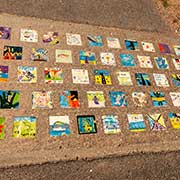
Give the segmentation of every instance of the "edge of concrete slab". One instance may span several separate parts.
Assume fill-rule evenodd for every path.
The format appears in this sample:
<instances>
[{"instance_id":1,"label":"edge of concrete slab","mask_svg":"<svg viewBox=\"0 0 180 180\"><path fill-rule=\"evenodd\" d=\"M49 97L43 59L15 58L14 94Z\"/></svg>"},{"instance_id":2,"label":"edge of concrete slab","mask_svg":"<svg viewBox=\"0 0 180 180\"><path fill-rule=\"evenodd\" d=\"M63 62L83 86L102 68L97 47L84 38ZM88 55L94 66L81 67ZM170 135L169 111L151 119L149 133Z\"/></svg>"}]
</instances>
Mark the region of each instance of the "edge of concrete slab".
<instances>
[{"instance_id":1,"label":"edge of concrete slab","mask_svg":"<svg viewBox=\"0 0 180 180\"><path fill-rule=\"evenodd\" d=\"M56 22L60 22L61 24L68 25L74 25L86 27L90 26L93 27L102 28L108 30L108 29L119 30L127 31L131 32L135 31L134 32L153 33L154 33L158 35L159 34L169 36L169 35L173 37L178 37L179 39L179 36L173 31L172 30L168 31L147 31L144 29L136 30L138 29L133 29L121 28L113 26L112 27L108 26L104 26L95 24L83 24L79 22L72 22L64 21L49 19L34 17L18 15L14 14L10 14L2 12L0 12L0 15L5 17L8 16L8 18L11 17L16 17L18 18L30 20L30 19L34 20L43 21L44 23L47 22L52 22L53 24L53 26Z\"/></svg>"},{"instance_id":2,"label":"edge of concrete slab","mask_svg":"<svg viewBox=\"0 0 180 180\"><path fill-rule=\"evenodd\" d=\"M13 1L11 0L7 0L1 3L1 12L5 12L14 15L34 17L40 18L44 18L53 20L66 22L67 21L74 23L84 24L95 25L101 24L101 26L122 28L131 30L136 29L137 31L142 30L151 32L154 30L159 31L170 31L168 24L164 21L157 8L153 0L139 0L135 4L133 0L125 0L117 1L119 0L107 1L100 1L94 0L89 3L88 1L79 1L65 0L67 1L59 0L61 1L55 0L52 4L50 0L39 1L31 0L22 1L24 0L17 0ZM39 6L40 11L36 10Z\"/></svg>"},{"instance_id":3,"label":"edge of concrete slab","mask_svg":"<svg viewBox=\"0 0 180 180\"><path fill-rule=\"evenodd\" d=\"M25 153L5 154L1 153L0 160L0 168L6 168L10 167L17 166L31 165L49 163L55 163L61 161L85 160L90 160L103 158L107 157L120 156L132 155L138 153L153 153L166 152L179 151L180 149L180 142L178 141L174 141L172 142L153 143L149 144L150 143L144 143L139 146L139 144L129 145L124 147L120 146L119 145L118 150L114 151L114 147L106 147L106 153L102 148L101 150L97 152L95 148L81 148L77 149L77 148L62 149L58 151L46 150ZM107 150L108 148L108 152L107 154Z\"/></svg>"}]
</instances>

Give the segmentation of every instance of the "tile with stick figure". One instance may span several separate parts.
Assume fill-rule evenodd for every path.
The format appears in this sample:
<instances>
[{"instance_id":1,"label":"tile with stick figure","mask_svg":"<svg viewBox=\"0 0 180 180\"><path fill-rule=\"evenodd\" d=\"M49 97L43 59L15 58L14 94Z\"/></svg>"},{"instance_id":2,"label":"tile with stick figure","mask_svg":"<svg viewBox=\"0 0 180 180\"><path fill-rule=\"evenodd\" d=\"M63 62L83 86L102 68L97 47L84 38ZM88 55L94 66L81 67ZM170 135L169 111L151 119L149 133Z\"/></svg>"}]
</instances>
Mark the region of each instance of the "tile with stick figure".
<instances>
[{"instance_id":1,"label":"tile with stick figure","mask_svg":"<svg viewBox=\"0 0 180 180\"><path fill-rule=\"evenodd\" d=\"M105 107L105 100L103 91L87 91L88 105L88 107Z\"/></svg>"},{"instance_id":2,"label":"tile with stick figure","mask_svg":"<svg viewBox=\"0 0 180 180\"><path fill-rule=\"evenodd\" d=\"M95 69L94 71L95 79L95 84L99 84L110 85L112 84L110 75L110 71L108 70L99 70Z\"/></svg>"}]
</instances>

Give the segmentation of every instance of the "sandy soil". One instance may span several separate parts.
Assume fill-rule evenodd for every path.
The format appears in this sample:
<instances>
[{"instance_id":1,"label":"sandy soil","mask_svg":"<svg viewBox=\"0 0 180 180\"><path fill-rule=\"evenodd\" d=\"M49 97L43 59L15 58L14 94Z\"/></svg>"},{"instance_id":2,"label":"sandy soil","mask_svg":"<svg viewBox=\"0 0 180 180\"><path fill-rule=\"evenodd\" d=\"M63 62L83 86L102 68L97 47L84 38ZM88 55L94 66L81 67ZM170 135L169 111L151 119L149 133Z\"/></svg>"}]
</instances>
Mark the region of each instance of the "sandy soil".
<instances>
[{"instance_id":1,"label":"sandy soil","mask_svg":"<svg viewBox=\"0 0 180 180\"><path fill-rule=\"evenodd\" d=\"M164 20L169 25L172 30L173 31L179 35L180 35L180 10L179 12L180 6L180 1L178 0L154 0L154 2L161 16Z\"/></svg>"}]
</instances>

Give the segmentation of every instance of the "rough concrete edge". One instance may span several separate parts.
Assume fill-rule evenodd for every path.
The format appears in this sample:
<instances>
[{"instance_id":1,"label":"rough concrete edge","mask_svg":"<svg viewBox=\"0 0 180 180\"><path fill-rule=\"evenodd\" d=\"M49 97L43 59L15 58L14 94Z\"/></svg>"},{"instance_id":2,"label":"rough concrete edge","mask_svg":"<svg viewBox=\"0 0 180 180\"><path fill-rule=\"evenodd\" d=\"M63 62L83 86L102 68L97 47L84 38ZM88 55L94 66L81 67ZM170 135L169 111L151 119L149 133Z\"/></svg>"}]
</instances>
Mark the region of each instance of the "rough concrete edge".
<instances>
[{"instance_id":1,"label":"rough concrete edge","mask_svg":"<svg viewBox=\"0 0 180 180\"><path fill-rule=\"evenodd\" d=\"M153 1L155 0L152 0L152 5L154 8L154 13L155 11L157 15L159 15L162 22L167 27L166 30L156 31L160 33L168 33L173 32L170 26L169 25L161 15L159 12L155 2ZM115 25L113 26L105 25L101 25L101 26L109 28L113 27L114 28L129 30L133 30L143 32L157 32L155 31L151 30L147 31L146 29L140 28L140 30L137 26L137 28L127 28L119 27ZM78 22L76 21L75 21L72 20L68 22L75 24L82 24L86 25L99 26L97 23L91 23L87 22L83 23L79 21ZM31 16L23 16L19 14L16 14L11 12L12 14L10 15L13 15L23 17L28 17L40 19L44 19L45 18L41 18L34 16L33 17L33 13ZM57 20L56 20L52 18L48 18L48 20L56 21L67 22L65 19ZM1 12L0 14L2 14ZM9 12L8 14L10 14Z\"/></svg>"},{"instance_id":2,"label":"rough concrete edge","mask_svg":"<svg viewBox=\"0 0 180 180\"><path fill-rule=\"evenodd\" d=\"M79 149L74 151L74 148L59 150L58 152L51 150L44 150L33 152L24 153L8 154L1 154L0 159L0 168L6 168L33 165L38 164L51 163L55 163L60 161L69 162L67 161L82 160L91 160L110 157L118 156L123 156L132 155L136 153L153 153L164 152L179 151L180 149L180 141L175 141L171 142L159 142L148 144L150 143L128 145L121 147L120 145L119 149L115 152L114 151L114 147L108 146L110 147L106 147L106 152L108 149L108 153L105 153L102 148L102 150L97 152L95 148L85 148Z\"/></svg>"}]
</instances>

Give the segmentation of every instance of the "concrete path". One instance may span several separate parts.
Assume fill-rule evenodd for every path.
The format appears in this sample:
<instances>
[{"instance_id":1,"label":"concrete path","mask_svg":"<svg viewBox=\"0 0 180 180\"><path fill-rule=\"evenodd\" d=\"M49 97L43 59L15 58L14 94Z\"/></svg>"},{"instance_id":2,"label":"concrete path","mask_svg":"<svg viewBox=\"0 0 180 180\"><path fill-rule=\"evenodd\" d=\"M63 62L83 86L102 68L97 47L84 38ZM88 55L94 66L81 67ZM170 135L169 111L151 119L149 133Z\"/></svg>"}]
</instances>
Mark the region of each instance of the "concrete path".
<instances>
[{"instance_id":1,"label":"concrete path","mask_svg":"<svg viewBox=\"0 0 180 180\"><path fill-rule=\"evenodd\" d=\"M173 175L177 171L178 173L178 163L179 153L170 153L166 159L164 159L164 154L151 155L152 152L171 151L176 151L180 150L180 131L172 129L170 122L167 117L167 113L171 111L175 112L179 111L178 107L174 107L169 96L169 91L179 91L173 85L170 78L171 73L175 71L171 58L176 57L172 47L180 44L180 40L173 34L167 32L163 33L138 31L115 28L79 24L41 19L13 16L15 15L0 14L0 26L12 27L12 35L11 40L1 40L1 51L5 45L14 45L23 46L24 50L23 58L22 62L17 62L9 61L5 62L1 60L1 65L9 65L9 81L2 86L1 89L19 89L22 93L21 104L21 108L17 110L4 110L0 112L2 116L6 117L6 135L4 140L0 141L1 152L0 155L0 179L6 180L11 179L25 180L34 179L38 180L45 179L77 179L119 179L120 176L123 179L155 179L176 179L179 174ZM166 43L171 47L172 55L164 55L168 60L171 69L164 72L168 77L171 86L167 89L158 88L158 90L166 93L169 106L162 108L153 107L149 98L149 105L143 108L137 108L133 106L131 95L134 90L143 90L137 84L133 75L133 85L131 88L119 86L117 79L114 73L120 70L129 71L134 75L135 72L145 72L150 74L152 79L152 69L143 69L138 66L132 70L131 68L121 67L119 59L119 52L131 53L136 57L139 53L149 55L152 59L156 56L160 55L157 44L160 42ZM82 66L79 62L78 56L80 50L89 50L94 51L97 55L97 67L103 69L105 66L100 63L99 53L108 50L114 52L117 63L116 67L106 66L112 73L113 86L98 86L94 83L93 66ZM45 67L62 66L65 72L65 82L62 86L64 90L71 89L75 89L80 92L81 106L79 110L63 109L59 107L59 86L53 85L54 86L45 85L43 73ZM47 48L50 56L50 62L33 64L38 68L39 75L37 85L30 84L25 86L22 84L17 83L17 68L19 65L32 66L32 62L29 59L30 53L32 47L40 47ZM147 119L145 119L147 127L145 132L137 133L130 132L128 128L127 113L141 113L145 116L146 113L155 112L162 113L166 120L167 130L160 132L151 132ZM37 130L37 136L33 139L12 138L13 120L14 116L25 116L32 115L38 117ZM51 115L65 115L68 114L70 118L72 134L68 137L56 138L50 138L48 130L49 130L48 117ZM42 89L54 91L54 106L53 110L32 110L31 97L32 90L33 91ZM91 114L96 115L97 123L98 133L89 135L79 135L78 132L76 115ZM103 129L101 117L105 113L107 114L112 113L117 114L120 118L121 129L122 133L112 136L105 135ZM107 100L106 108L99 110L98 108L88 109L87 103L86 90L93 89L99 90L99 88L105 92L105 96ZM126 109L113 108L108 98L111 90L118 90L121 88L126 91L129 103L129 107ZM142 41L152 42L155 46L156 52L154 53L143 51L141 45L139 52L130 52L125 48L124 39L135 39L141 44ZM90 81L90 85L77 85L72 83L71 68L85 68L89 71ZM55 62L55 49L68 49L73 51L73 62L71 65L67 64L59 64ZM20 41L20 28L31 28L37 30L39 35L39 39L38 43L29 43ZM60 44L54 46L50 45L44 45L42 42L42 35L49 31L58 31L60 36ZM96 48L87 46L87 34L103 35L104 47ZM67 32L80 34L82 37L82 46L67 46L65 35ZM121 44L122 49L108 49L105 37L115 37L119 39ZM10 168L4 169L4 167L28 165L46 163L50 163L40 166L40 165L18 168ZM148 94L152 88L156 91L157 87L152 80L152 86L143 89ZM128 156L119 158L120 155L128 155L135 153L146 152L151 154L142 155ZM100 157L102 159L86 162L81 159L95 159ZM65 161L55 164L51 162L75 160L81 160L66 163ZM153 72L162 73L162 70L155 68ZM106 159L107 156L116 156L111 159ZM153 62L154 67L156 67L155 63Z\"/></svg>"},{"instance_id":2,"label":"concrete path","mask_svg":"<svg viewBox=\"0 0 180 180\"><path fill-rule=\"evenodd\" d=\"M5 13L14 14L23 16L27 16L57 20L69 22L73 22L87 24L99 25L103 26L116 27L124 29L138 30L151 31L165 32L170 30L169 28L161 18L158 13L153 3L153 0L52 0L6 0L1 2L1 7L0 12Z\"/></svg>"},{"instance_id":3,"label":"concrete path","mask_svg":"<svg viewBox=\"0 0 180 180\"><path fill-rule=\"evenodd\" d=\"M180 174L180 161L179 163L180 155L180 151L176 152L162 153L137 154L119 157L116 156L102 159L98 159L91 161L83 160L79 161L75 161L52 163L20 167L14 167L7 169L0 169L0 179L5 180L67 180L127 180L179 180Z\"/></svg>"},{"instance_id":4,"label":"concrete path","mask_svg":"<svg viewBox=\"0 0 180 180\"><path fill-rule=\"evenodd\" d=\"M6 45L17 45L23 47L23 61L5 61L1 60L1 65L9 65L9 81L1 86L1 89L8 90L15 89L21 91L20 108L16 110L0 110L1 116L6 117L6 130L5 139L0 142L1 151L0 155L0 166L3 167L15 165L55 162L61 160L73 160L78 159L104 157L110 155L125 155L135 152L154 152L180 150L180 144L179 140L180 134L180 130L174 130L168 118L168 112L179 112L179 107L175 107L172 103L169 93L178 91L171 81L171 73L176 71L173 63L171 59L176 57L173 49L173 45L180 45L180 40L174 35L151 32L143 32L118 29L119 28L109 28L55 21L33 18L21 17L4 14L0 16L1 25L12 28L12 33L11 40L1 40L1 50ZM34 139L12 138L13 120L15 116L33 116L37 117L37 134ZM49 116L55 115L69 115L71 134L69 137L52 138L49 134ZM143 89L147 96L149 103L142 108L136 106L132 99L132 91L142 91L141 86L138 86L135 77L135 72L141 72L149 74L152 85ZM48 90L53 92L53 109L32 109L32 91ZM38 82L34 84L29 84L25 85L17 82L17 69L19 65L30 66L34 66L38 68ZM73 89L78 91L81 105L78 109L61 108L59 104L59 94L61 90L69 90ZM77 115L91 115L95 115L97 126L97 134L81 135L78 134L77 119ZM102 121L102 114L116 114L120 123L121 133L111 136L104 133ZM65 73L63 85L55 84L48 85L44 81L44 68L49 67L62 67ZM106 104L105 108L88 108L88 102L86 93L89 89L94 90L100 90L104 92ZM146 125L145 132L134 133L129 131L129 126L127 116L128 113L136 113L143 114ZM167 43L171 48L172 54L162 56L167 58L170 68L166 70L158 69L154 61L154 57L162 55L157 47L159 42ZM150 128L146 113L161 113L165 119L167 130L160 132L152 132ZM109 91L119 91L122 90L127 94L128 107L112 107L109 97ZM99 85L94 82L94 76L93 72L94 68L105 69L111 71L112 85ZM35 47L42 47L48 50L50 58L48 62L33 62L29 60L31 53L31 49ZM71 69L83 69L87 69L89 73L90 84L73 84ZM149 92L153 90L161 91L165 92L168 106L164 107L153 107ZM79 59L79 50L89 50L95 52L97 57L97 65L81 65ZM31 28L37 31L39 36L37 43L24 42L20 41L20 28ZM72 51L72 64L55 62L55 49L68 49ZM56 45L47 44L43 44L42 39L44 33L50 31L59 31L60 43ZM125 71L129 71L132 77L133 86L119 86L116 72ZM126 53L130 53L134 55L137 66L133 67L123 67L119 59L120 52ZM153 72L160 73L165 73L170 84L169 88L157 87L153 79ZM99 55L107 50L114 53L116 62L116 66L102 65ZM87 34L102 35L104 44L102 47L89 47L87 44ZM81 35L82 39L82 46L69 46L66 42L66 33L76 33ZM136 57L138 54L150 56L152 60L154 69L150 68L141 68ZM124 39L136 39L139 43L140 51L130 51L125 48ZM106 37L114 37L118 38L121 44L122 49L111 49L107 47ZM142 41L151 42L155 45L156 52L144 52L141 45Z\"/></svg>"}]
</instances>

